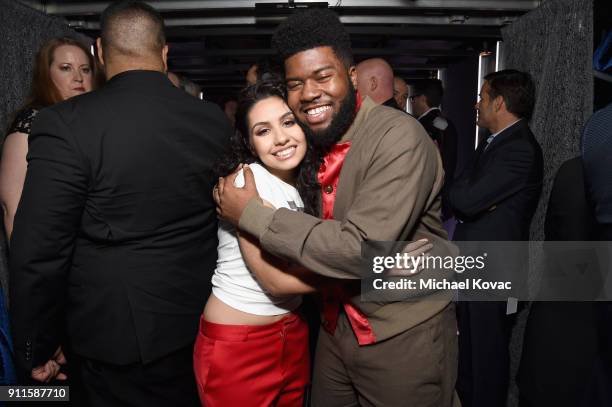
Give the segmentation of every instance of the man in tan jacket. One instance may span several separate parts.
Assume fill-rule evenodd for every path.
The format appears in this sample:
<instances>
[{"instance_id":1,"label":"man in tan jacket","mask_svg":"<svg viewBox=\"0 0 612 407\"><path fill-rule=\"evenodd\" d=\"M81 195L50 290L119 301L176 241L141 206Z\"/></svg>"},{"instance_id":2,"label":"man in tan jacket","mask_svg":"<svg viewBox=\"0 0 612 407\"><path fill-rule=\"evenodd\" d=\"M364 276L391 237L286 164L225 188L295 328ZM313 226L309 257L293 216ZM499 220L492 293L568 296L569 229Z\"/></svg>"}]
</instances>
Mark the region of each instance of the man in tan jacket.
<instances>
[{"instance_id":1,"label":"man in tan jacket","mask_svg":"<svg viewBox=\"0 0 612 407\"><path fill-rule=\"evenodd\" d=\"M356 74L347 33L335 14L327 10L313 10L293 15L280 25L273 38L273 44L283 61L289 104L312 144L324 154L318 177L321 188L321 218L282 209L276 210L264 206L258 197L250 170L245 169L245 188L234 188L231 177L220 182L216 198L220 215L259 240L262 247L270 253L300 264L313 272L340 281L340 289L324 297L323 326L318 339L313 381L312 402L313 406L449 406L459 404L454 393L457 362L457 345L455 311L448 292L431 292L417 300L401 302L363 302L360 297L361 244L370 241L412 241L426 237L433 245L432 254L441 255L452 253L440 220L440 192L443 182L442 165L435 146L420 124L413 118L395 109L377 105L368 98L362 99L356 91Z\"/></svg>"}]
</instances>

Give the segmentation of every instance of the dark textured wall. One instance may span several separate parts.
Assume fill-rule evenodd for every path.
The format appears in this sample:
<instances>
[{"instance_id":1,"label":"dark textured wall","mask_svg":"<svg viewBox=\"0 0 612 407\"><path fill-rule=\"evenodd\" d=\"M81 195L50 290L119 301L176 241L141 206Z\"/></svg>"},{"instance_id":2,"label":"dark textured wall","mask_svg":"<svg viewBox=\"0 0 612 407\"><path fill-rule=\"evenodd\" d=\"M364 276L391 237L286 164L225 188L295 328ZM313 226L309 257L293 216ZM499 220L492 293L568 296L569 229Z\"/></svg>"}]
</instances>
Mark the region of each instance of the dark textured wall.
<instances>
[{"instance_id":1,"label":"dark textured wall","mask_svg":"<svg viewBox=\"0 0 612 407\"><path fill-rule=\"evenodd\" d=\"M69 35L75 37L79 36L71 30L63 19L51 17L21 4L14 0L0 0L0 96L0 132L2 141L13 113L22 105L29 90L34 57L40 46L47 40L54 37ZM2 227L0 227L0 282L6 294L7 269L6 264L6 244ZM83 40L83 36L78 37Z\"/></svg>"},{"instance_id":2,"label":"dark textured wall","mask_svg":"<svg viewBox=\"0 0 612 407\"><path fill-rule=\"evenodd\" d=\"M537 98L534 115L530 125L544 151L544 187L541 201L533 221L531 235L532 240L542 240L544 236L544 216L553 178L560 165L566 160L579 155L579 142L584 124L592 113L593 89L592 63L593 5L591 0L556 0L545 2L538 8L523 16L519 20L502 30L505 47L505 57L504 66L529 72L534 78L537 88Z\"/></svg>"},{"instance_id":3,"label":"dark textured wall","mask_svg":"<svg viewBox=\"0 0 612 407\"><path fill-rule=\"evenodd\" d=\"M549 0L502 30L504 43L503 66L529 72L533 77L537 87L536 106L530 126L542 148L544 156L544 184L541 199L531 226L531 240L544 240L544 220L553 179L560 165L566 160L579 155L579 142L584 124L592 113L593 93L592 59L593 17L593 4L591 0ZM514 378L520 361L525 323L528 315L527 307L520 314L512 334L511 349L511 377ZM532 271L530 278L530 289L537 290L539 276L534 272L541 259L532 254L530 260ZM512 382L508 406L518 406L518 393L516 385Z\"/></svg>"}]
</instances>

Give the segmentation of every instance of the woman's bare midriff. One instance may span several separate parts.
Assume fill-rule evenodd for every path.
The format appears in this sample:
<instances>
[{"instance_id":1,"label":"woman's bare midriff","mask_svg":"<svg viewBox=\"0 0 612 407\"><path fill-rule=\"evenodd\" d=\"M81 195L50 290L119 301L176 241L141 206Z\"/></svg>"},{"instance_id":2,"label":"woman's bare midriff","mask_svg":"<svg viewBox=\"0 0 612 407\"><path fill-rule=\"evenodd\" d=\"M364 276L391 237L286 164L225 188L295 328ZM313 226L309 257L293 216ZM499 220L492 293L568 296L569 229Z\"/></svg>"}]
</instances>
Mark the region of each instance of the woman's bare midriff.
<instances>
[{"instance_id":1,"label":"woman's bare midriff","mask_svg":"<svg viewBox=\"0 0 612 407\"><path fill-rule=\"evenodd\" d=\"M211 294L207 302L203 313L205 320L212 323L234 325L264 325L273 323L278 321L287 315L287 314L265 316L252 314L240 311L224 303L212 294Z\"/></svg>"}]
</instances>

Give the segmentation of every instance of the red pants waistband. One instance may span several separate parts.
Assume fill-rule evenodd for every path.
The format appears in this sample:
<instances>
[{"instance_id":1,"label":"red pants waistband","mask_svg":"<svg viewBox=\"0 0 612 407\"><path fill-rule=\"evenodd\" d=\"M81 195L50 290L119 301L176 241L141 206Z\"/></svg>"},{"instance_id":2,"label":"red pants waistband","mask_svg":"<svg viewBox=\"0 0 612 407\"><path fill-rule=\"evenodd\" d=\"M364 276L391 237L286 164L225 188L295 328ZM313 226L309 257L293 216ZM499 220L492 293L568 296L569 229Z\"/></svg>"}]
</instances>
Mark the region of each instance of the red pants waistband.
<instances>
[{"instance_id":1,"label":"red pants waistband","mask_svg":"<svg viewBox=\"0 0 612 407\"><path fill-rule=\"evenodd\" d=\"M278 335L279 332L283 332L287 326L295 323L302 318L298 313L292 312L280 320L270 324L260 325L240 325L220 324L206 321L202 315L200 325L200 332L207 337L218 340L229 341L246 341L250 339L262 338L273 335Z\"/></svg>"}]
</instances>

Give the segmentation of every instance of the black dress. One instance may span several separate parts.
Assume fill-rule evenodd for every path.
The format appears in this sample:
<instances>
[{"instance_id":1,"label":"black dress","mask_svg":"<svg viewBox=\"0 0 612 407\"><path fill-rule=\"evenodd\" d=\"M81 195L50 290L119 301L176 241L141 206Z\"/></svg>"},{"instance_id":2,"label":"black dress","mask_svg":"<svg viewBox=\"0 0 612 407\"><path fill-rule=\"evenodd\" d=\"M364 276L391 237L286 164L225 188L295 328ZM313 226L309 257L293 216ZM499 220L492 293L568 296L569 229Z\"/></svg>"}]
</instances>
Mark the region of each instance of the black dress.
<instances>
[{"instance_id":1,"label":"black dress","mask_svg":"<svg viewBox=\"0 0 612 407\"><path fill-rule=\"evenodd\" d=\"M17 132L24 133L29 135L31 131L31 125L33 120L37 114L39 110L31 108L26 108L17 113L16 117L9 129L7 135L13 133Z\"/></svg>"}]
</instances>

